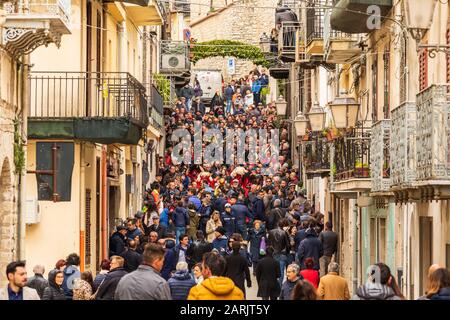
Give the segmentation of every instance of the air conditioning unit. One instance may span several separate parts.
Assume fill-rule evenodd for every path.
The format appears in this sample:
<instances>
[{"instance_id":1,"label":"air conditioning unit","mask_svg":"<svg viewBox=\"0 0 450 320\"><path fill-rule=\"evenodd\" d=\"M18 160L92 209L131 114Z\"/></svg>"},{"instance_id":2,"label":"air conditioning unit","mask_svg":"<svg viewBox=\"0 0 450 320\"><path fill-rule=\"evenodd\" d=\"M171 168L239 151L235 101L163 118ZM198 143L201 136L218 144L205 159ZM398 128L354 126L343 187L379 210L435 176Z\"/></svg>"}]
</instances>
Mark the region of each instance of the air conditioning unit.
<instances>
[{"instance_id":1,"label":"air conditioning unit","mask_svg":"<svg viewBox=\"0 0 450 320\"><path fill-rule=\"evenodd\" d=\"M161 69L168 70L183 70L187 69L186 56L183 54L162 54L161 61Z\"/></svg>"},{"instance_id":2,"label":"air conditioning unit","mask_svg":"<svg viewBox=\"0 0 450 320\"><path fill-rule=\"evenodd\" d=\"M41 218L39 208L38 200L36 199L27 199L26 202L26 208L25 223L28 224L36 224L40 222Z\"/></svg>"}]
</instances>

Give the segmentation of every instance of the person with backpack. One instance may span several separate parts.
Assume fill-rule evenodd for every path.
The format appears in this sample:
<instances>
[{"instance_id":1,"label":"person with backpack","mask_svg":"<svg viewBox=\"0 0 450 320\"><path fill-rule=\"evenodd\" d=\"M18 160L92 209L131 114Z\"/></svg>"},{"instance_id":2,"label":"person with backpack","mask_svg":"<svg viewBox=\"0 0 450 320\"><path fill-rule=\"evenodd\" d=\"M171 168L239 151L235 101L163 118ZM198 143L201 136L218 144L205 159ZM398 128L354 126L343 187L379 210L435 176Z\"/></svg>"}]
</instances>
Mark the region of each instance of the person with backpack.
<instances>
[{"instance_id":1,"label":"person with backpack","mask_svg":"<svg viewBox=\"0 0 450 320\"><path fill-rule=\"evenodd\" d=\"M278 222L285 217L285 213L283 211L280 207L281 205L281 200L279 199L275 199L273 203L274 208L270 211L268 216L266 220L266 227L269 231L277 228Z\"/></svg>"}]
</instances>

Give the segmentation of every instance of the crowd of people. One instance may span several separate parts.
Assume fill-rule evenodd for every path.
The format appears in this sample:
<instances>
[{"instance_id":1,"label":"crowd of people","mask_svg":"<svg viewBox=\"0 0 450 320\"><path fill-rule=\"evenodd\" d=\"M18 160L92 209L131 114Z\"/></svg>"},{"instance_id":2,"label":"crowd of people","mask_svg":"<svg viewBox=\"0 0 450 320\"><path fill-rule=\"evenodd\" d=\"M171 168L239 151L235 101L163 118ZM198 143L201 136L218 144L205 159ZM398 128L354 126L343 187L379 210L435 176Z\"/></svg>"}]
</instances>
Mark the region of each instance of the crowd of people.
<instances>
[{"instance_id":1,"label":"crowd of people","mask_svg":"<svg viewBox=\"0 0 450 320\"><path fill-rule=\"evenodd\" d=\"M334 261L339 241L330 221L324 222L324 215L316 211L314 201L308 200L300 182L298 169L291 164L289 136L286 124L278 120L274 103L264 101L268 82L266 72L254 70L243 79L230 81L224 88L223 93L217 91L207 111L201 100L201 89L196 81L194 88L184 87L172 113L166 117L166 133L169 138L174 130L184 128L194 133L194 121L201 121L203 134L214 127L225 134L228 129L280 129L280 152L276 160L266 163L258 162L248 165L235 158L233 164L211 163L195 164L175 163L172 153L175 142L167 139L166 154L161 158L156 178L144 195L143 208L124 224L117 226L109 241L109 259L101 260L100 271L94 278L90 271L79 272L80 258L76 253L58 262L45 281L43 266L34 267L35 276L27 280L24 262L12 262L7 268L8 287L0 292L0 299L91 300L119 300L168 299L183 300L228 299L242 300L247 297L246 289L257 285L257 296L265 300L349 300L350 296L347 280L339 275L339 264ZM354 293L353 299L404 299L387 265L380 263L370 269L368 281ZM430 285L424 299L450 298L448 269L437 267L430 274ZM272 168L271 174L263 174L263 168ZM251 150L246 146L246 159Z\"/></svg>"}]
</instances>

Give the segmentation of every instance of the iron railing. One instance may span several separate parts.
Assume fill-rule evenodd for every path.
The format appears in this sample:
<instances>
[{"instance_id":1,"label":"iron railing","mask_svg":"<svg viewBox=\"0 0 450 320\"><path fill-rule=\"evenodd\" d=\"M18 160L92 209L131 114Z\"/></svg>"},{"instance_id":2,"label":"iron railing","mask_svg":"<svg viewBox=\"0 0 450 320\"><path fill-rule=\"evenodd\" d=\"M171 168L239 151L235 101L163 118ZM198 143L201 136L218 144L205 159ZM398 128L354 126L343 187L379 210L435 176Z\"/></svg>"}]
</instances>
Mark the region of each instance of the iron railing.
<instances>
[{"instance_id":1,"label":"iron railing","mask_svg":"<svg viewBox=\"0 0 450 320\"><path fill-rule=\"evenodd\" d=\"M88 117L111 118L130 118L145 127L148 123L148 103L144 86L130 74L125 72L46 72L32 72L29 77L30 87L30 101L29 116L35 118L51 119Z\"/></svg>"},{"instance_id":2,"label":"iron railing","mask_svg":"<svg viewBox=\"0 0 450 320\"><path fill-rule=\"evenodd\" d=\"M281 25L280 32L278 38L278 47L280 55L295 55L296 50L296 46L300 30L300 24L297 22L282 22Z\"/></svg>"},{"instance_id":3,"label":"iron railing","mask_svg":"<svg viewBox=\"0 0 450 320\"><path fill-rule=\"evenodd\" d=\"M160 93L156 87L156 86L152 84L149 88L148 92L150 95L150 105L151 109L150 114L150 123L155 126L159 128L162 128L164 124L163 113L164 104L162 95Z\"/></svg>"},{"instance_id":4,"label":"iron railing","mask_svg":"<svg viewBox=\"0 0 450 320\"><path fill-rule=\"evenodd\" d=\"M11 15L18 14L47 14L59 16L67 25L70 21L71 7L71 0L33 0L29 2L4 1L4 9L6 13Z\"/></svg>"},{"instance_id":5,"label":"iron railing","mask_svg":"<svg viewBox=\"0 0 450 320\"><path fill-rule=\"evenodd\" d=\"M336 171L334 179L336 182L357 178L365 178L370 179L370 129L361 127L358 127L343 137L336 138L334 149L335 149L334 162Z\"/></svg>"},{"instance_id":6,"label":"iron railing","mask_svg":"<svg viewBox=\"0 0 450 320\"><path fill-rule=\"evenodd\" d=\"M325 8L326 0L316 0L306 11L307 19L306 30L307 46L314 40L319 40L323 39L324 33L324 20Z\"/></svg>"},{"instance_id":7,"label":"iron railing","mask_svg":"<svg viewBox=\"0 0 450 320\"><path fill-rule=\"evenodd\" d=\"M317 172L324 172L330 170L330 145L322 135L321 133L313 132L308 141L303 142L304 146L303 149L305 153L303 160L307 174L313 174Z\"/></svg>"},{"instance_id":8,"label":"iron railing","mask_svg":"<svg viewBox=\"0 0 450 320\"><path fill-rule=\"evenodd\" d=\"M177 0L173 3L171 3L171 11L176 12L180 12L187 15L190 15L190 1L186 0Z\"/></svg>"}]
</instances>

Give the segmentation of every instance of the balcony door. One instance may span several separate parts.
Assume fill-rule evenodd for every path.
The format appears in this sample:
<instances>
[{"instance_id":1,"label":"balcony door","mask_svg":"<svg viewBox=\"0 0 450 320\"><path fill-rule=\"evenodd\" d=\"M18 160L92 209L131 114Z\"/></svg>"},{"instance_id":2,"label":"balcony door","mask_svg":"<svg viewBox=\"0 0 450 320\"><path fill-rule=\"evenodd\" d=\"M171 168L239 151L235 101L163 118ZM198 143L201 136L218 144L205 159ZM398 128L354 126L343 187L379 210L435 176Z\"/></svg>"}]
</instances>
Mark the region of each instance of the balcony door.
<instances>
[{"instance_id":1,"label":"balcony door","mask_svg":"<svg viewBox=\"0 0 450 320\"><path fill-rule=\"evenodd\" d=\"M419 250L419 259L420 281L420 294L423 294L426 288L427 281L428 275L428 270L432 263L432 257L433 245L432 241L433 237L432 230L432 225L433 221L432 217L420 217L419 224L419 239L420 243Z\"/></svg>"},{"instance_id":2,"label":"balcony door","mask_svg":"<svg viewBox=\"0 0 450 320\"><path fill-rule=\"evenodd\" d=\"M102 59L101 60L102 29L102 21L101 8L94 4L92 0L88 0L86 6L86 22L87 26L86 31L86 80L86 105L85 116L102 116L100 108L102 104L96 100L101 99L102 90L96 90L100 88L101 83L100 78L101 65Z\"/></svg>"}]
</instances>

